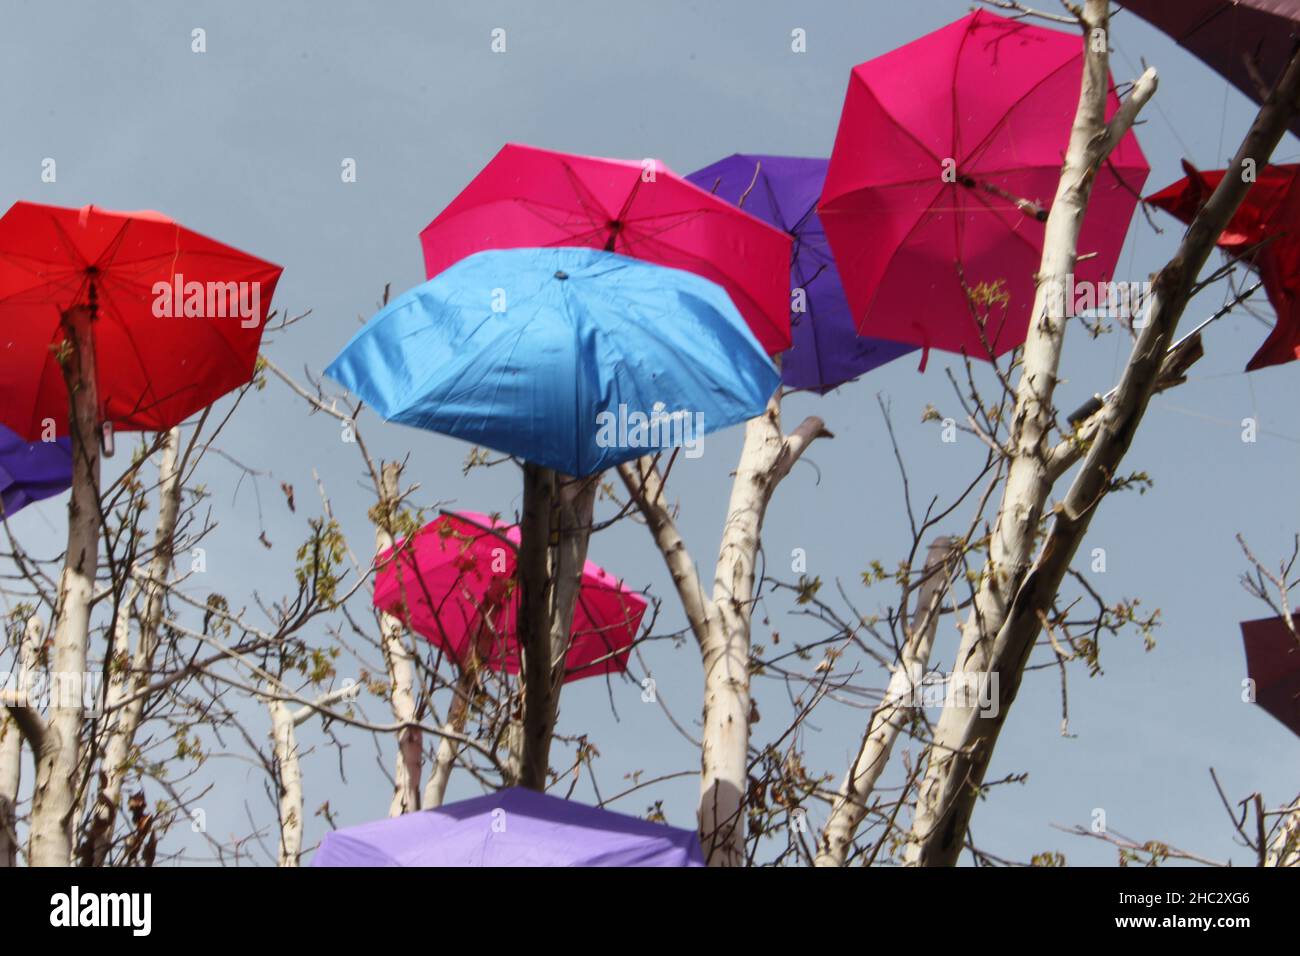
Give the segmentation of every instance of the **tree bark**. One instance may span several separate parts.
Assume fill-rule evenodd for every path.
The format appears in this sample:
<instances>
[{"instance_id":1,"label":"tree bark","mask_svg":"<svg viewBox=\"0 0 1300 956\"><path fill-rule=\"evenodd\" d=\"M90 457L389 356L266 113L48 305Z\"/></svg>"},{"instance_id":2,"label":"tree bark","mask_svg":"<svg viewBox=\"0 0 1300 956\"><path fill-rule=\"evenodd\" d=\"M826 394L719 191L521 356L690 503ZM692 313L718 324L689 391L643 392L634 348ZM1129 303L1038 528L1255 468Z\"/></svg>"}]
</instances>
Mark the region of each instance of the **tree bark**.
<instances>
[{"instance_id":1,"label":"tree bark","mask_svg":"<svg viewBox=\"0 0 1300 956\"><path fill-rule=\"evenodd\" d=\"M100 789L93 808L83 865L103 866L112 842L113 830L137 732L148 700L141 692L150 682L164 608L165 582L171 574L174 560L175 532L180 509L182 478L180 471L180 429L172 428L164 438L159 465L159 511L155 529L153 550L143 584L132 583L130 595L119 611L113 654L124 662L130 653L129 631L137 589L143 602L139 623L139 636L128 670L113 666L106 699L110 708L129 698L129 702L116 711L116 721L110 728L102 762Z\"/></svg>"},{"instance_id":2,"label":"tree bark","mask_svg":"<svg viewBox=\"0 0 1300 956\"><path fill-rule=\"evenodd\" d=\"M18 837L17 832L17 807L21 775L22 748L23 736L17 717L0 710L0 868L17 866ZM25 696L32 685L31 676L37 667L39 650L44 631L43 624L38 616L32 615L27 621L16 655L18 666L18 683L16 704L27 707L34 706ZM39 731L31 744L34 752L39 752Z\"/></svg>"},{"instance_id":3,"label":"tree bark","mask_svg":"<svg viewBox=\"0 0 1300 956\"><path fill-rule=\"evenodd\" d=\"M1281 868L1300 867L1300 796L1297 796L1284 816L1276 834L1266 852L1264 866Z\"/></svg>"},{"instance_id":4,"label":"tree bark","mask_svg":"<svg viewBox=\"0 0 1300 956\"><path fill-rule=\"evenodd\" d=\"M549 469L526 463L524 473L524 505L518 566L520 594L519 640L523 654L524 689L522 743L518 785L541 791L547 786L550 747L556 724L574 613L590 538L597 481L594 476L580 479L563 478Z\"/></svg>"},{"instance_id":5,"label":"tree bark","mask_svg":"<svg viewBox=\"0 0 1300 956\"><path fill-rule=\"evenodd\" d=\"M398 751L394 774L394 792L388 815L394 817L420 809L420 787L423 765L423 734L417 726L413 656L405 641L405 629L399 619L382 611L379 618L383 654L390 682L390 705L395 721L406 724L398 734ZM400 480L402 468L400 462L388 462L382 466L379 507L380 521L376 523L376 553L380 554L395 546L392 522L400 501Z\"/></svg>"},{"instance_id":6,"label":"tree bark","mask_svg":"<svg viewBox=\"0 0 1300 956\"><path fill-rule=\"evenodd\" d=\"M1155 387L1179 318L1185 309L1201 269L1250 186L1239 176L1226 176L1188 229L1174 258L1157 274L1146 324L1141 330L1115 397L1096 413L1103 418L1084 462L1063 502L1056 508L1052 526L1033 565L1007 581L1000 614L986 618L968 647L964 636L961 663L968 670L997 681L997 712L985 717L973 708L945 708L937 729L907 858L918 865L950 865L956 862L996 741L1014 700L1031 650L1071 561L1132 440ZM1239 170L1248 159L1263 167L1300 104L1300 58L1293 57L1281 81L1263 105L1233 162Z\"/></svg>"},{"instance_id":7,"label":"tree bark","mask_svg":"<svg viewBox=\"0 0 1300 956\"><path fill-rule=\"evenodd\" d=\"M912 618L896 669L891 678L885 697L871 715L862 743L841 787L823 834L815 864L819 866L844 866L853 844L854 836L867 812L869 799L890 756L897 737L916 709L915 691L922 686L928 666L940 616L939 610L957 565L951 539L943 537L935 540L930 547Z\"/></svg>"},{"instance_id":8,"label":"tree bark","mask_svg":"<svg viewBox=\"0 0 1300 956\"><path fill-rule=\"evenodd\" d=\"M426 809L440 807L445 801L446 789L459 749L459 743L450 736L443 736L440 741L433 768L424 791L422 807ZM460 671L453 692L454 696L449 706L448 718L443 728L447 734L462 734L465 727L473 694L476 686L476 666L469 662ZM471 662L473 652L471 647Z\"/></svg>"},{"instance_id":9,"label":"tree bark","mask_svg":"<svg viewBox=\"0 0 1300 956\"><path fill-rule=\"evenodd\" d=\"M56 601L56 620L50 680L52 699L44 752L38 756L31 812L28 857L32 866L68 866L71 862L75 799L83 767L81 741L87 649L95 577L97 572L100 526L99 493L100 462L93 326L95 307L75 306L62 316L68 351L62 367L69 395L73 478L65 559Z\"/></svg>"},{"instance_id":10,"label":"tree bark","mask_svg":"<svg viewBox=\"0 0 1300 956\"><path fill-rule=\"evenodd\" d=\"M709 630L701 647L705 678L701 770L700 832L705 854L711 865L740 866L744 863L745 822L743 800L748 784L748 747L751 704L749 662L751 617L757 553L766 509L774 483L774 470L783 446L778 399L773 398L765 414L749 421L733 486L714 579L713 601L719 625Z\"/></svg>"},{"instance_id":11,"label":"tree bark","mask_svg":"<svg viewBox=\"0 0 1300 956\"><path fill-rule=\"evenodd\" d=\"M298 867L301 853L304 805L301 772L296 741L294 717L287 703L277 698L280 688L269 686L267 703L272 723L273 750L278 779L279 795L278 808L280 837L278 867Z\"/></svg>"},{"instance_id":12,"label":"tree bark","mask_svg":"<svg viewBox=\"0 0 1300 956\"><path fill-rule=\"evenodd\" d=\"M789 436L782 435L779 393L772 397L764 414L748 422L724 527L711 601L705 599L703 585L663 497L663 484L650 457L618 467L620 476L645 519L667 565L700 648L705 674L699 825L702 846L710 866L744 865L744 798L747 791L750 706L750 628L755 582L755 570L763 519L773 491L810 444L819 437L831 437L820 418L809 417Z\"/></svg>"}]
</instances>

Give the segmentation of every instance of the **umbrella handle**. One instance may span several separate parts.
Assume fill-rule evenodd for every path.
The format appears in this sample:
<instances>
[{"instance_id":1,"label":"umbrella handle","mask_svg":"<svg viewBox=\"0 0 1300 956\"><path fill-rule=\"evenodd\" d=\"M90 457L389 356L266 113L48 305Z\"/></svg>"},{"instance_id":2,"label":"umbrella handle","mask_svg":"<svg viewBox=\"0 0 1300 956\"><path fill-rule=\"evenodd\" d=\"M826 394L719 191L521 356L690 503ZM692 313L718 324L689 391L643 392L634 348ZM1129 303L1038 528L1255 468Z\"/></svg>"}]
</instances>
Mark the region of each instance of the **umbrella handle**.
<instances>
[{"instance_id":1,"label":"umbrella handle","mask_svg":"<svg viewBox=\"0 0 1300 956\"><path fill-rule=\"evenodd\" d=\"M969 189L980 189L997 196L1011 203L1023 214L1040 222L1046 222L1048 211L1039 203L1020 197L984 180L977 180L967 174L961 174L956 182Z\"/></svg>"},{"instance_id":2,"label":"umbrella handle","mask_svg":"<svg viewBox=\"0 0 1300 956\"><path fill-rule=\"evenodd\" d=\"M100 444L102 453L104 457L109 458L113 457L115 449L114 434L114 429L112 421L103 421L101 425Z\"/></svg>"}]
</instances>

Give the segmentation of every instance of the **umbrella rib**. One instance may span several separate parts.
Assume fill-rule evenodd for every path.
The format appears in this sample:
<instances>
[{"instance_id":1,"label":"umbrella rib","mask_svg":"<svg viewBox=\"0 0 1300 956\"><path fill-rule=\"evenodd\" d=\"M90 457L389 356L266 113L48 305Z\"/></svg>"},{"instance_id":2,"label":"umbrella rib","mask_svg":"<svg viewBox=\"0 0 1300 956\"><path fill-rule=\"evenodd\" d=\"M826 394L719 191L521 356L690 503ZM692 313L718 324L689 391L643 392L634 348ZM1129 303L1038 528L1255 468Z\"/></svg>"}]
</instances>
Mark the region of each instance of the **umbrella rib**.
<instances>
[{"instance_id":1,"label":"umbrella rib","mask_svg":"<svg viewBox=\"0 0 1300 956\"><path fill-rule=\"evenodd\" d=\"M921 211L906 233L895 246L881 272L881 281L877 284L876 292L862 313L862 318L865 319L879 293L880 286L884 284L884 277L891 271L892 265L908 242L921 226L930 217L933 202L943 190L940 188ZM861 337L870 333L865 332L858 325L858 332ZM943 187L951 184L939 184ZM855 318L855 326L858 324Z\"/></svg>"},{"instance_id":2,"label":"umbrella rib","mask_svg":"<svg viewBox=\"0 0 1300 956\"><path fill-rule=\"evenodd\" d=\"M580 204L585 208L590 207L597 211L602 218L607 221L610 217L608 211L595 195L586 186L568 159L560 158L559 162L574 193ZM641 178L637 176L638 183Z\"/></svg>"},{"instance_id":3,"label":"umbrella rib","mask_svg":"<svg viewBox=\"0 0 1300 956\"><path fill-rule=\"evenodd\" d=\"M56 362L48 347L45 360L42 364L40 373L37 380L35 389L33 389L31 406L28 417L30 424L37 424L36 416L44 384L51 365ZM50 347L54 345L54 340L50 339Z\"/></svg>"},{"instance_id":4,"label":"umbrella rib","mask_svg":"<svg viewBox=\"0 0 1300 956\"><path fill-rule=\"evenodd\" d=\"M737 294L744 298L751 311L757 315L768 329L780 335L781 330L775 326L772 320L760 306L756 298L740 281L721 265L709 259L658 239L658 233L645 233L640 238L648 244L656 244L672 250L680 257L695 263L700 263L710 266L715 274L719 276L734 290L734 294L728 289L729 294L734 301ZM634 245L635 239L624 239L629 249ZM741 302L734 302L743 314L746 310L741 307ZM750 326L752 332L757 339L758 333ZM750 325L747 317L746 324Z\"/></svg>"},{"instance_id":5,"label":"umbrella rib","mask_svg":"<svg viewBox=\"0 0 1300 956\"><path fill-rule=\"evenodd\" d=\"M787 223L784 210L781 206L777 195L769 176L760 174L763 188L771 204L774 213L775 221L771 224L786 234L792 234L792 228Z\"/></svg>"},{"instance_id":6,"label":"umbrella rib","mask_svg":"<svg viewBox=\"0 0 1300 956\"><path fill-rule=\"evenodd\" d=\"M1047 73L1023 92L1012 107L1006 111L998 121L985 135L965 156L959 165L964 171L970 172L969 166L977 161L982 151L987 149L993 139L1008 122L1012 114L1019 105L1060 72L1076 63L1076 58L1072 57ZM1077 59L1083 58L1081 53ZM988 175L982 172L981 175Z\"/></svg>"},{"instance_id":7,"label":"umbrella rib","mask_svg":"<svg viewBox=\"0 0 1300 956\"><path fill-rule=\"evenodd\" d=\"M967 43L974 31L975 25L975 18L968 22L954 55L949 86L951 108L950 119L950 139L951 155L955 157L961 155L960 142L960 130L957 76L960 68L962 56L965 51Z\"/></svg>"},{"instance_id":8,"label":"umbrella rib","mask_svg":"<svg viewBox=\"0 0 1300 956\"><path fill-rule=\"evenodd\" d=\"M84 257L79 249L66 232L56 216L50 213L49 218L56 234L72 258L81 263L82 270L92 265Z\"/></svg>"},{"instance_id":9,"label":"umbrella rib","mask_svg":"<svg viewBox=\"0 0 1300 956\"><path fill-rule=\"evenodd\" d=\"M909 140L938 166L942 168L943 164L938 155L891 112L880 99L870 85L865 81L859 80L865 90L894 128ZM933 182L933 175L925 175L912 180L886 183L872 183L868 185L854 186L841 192L839 196L865 189L922 185ZM825 196L819 205L824 205Z\"/></svg>"},{"instance_id":10,"label":"umbrella rib","mask_svg":"<svg viewBox=\"0 0 1300 956\"><path fill-rule=\"evenodd\" d=\"M57 288L70 289L74 287L70 284L66 284L44 276L39 273L31 273L35 277L43 280L27 288L0 297L0 303L8 302L41 289L52 286ZM38 304L50 304L48 297L42 297ZM83 274L76 272L68 272L67 277L77 277ZM75 290L80 290L83 281L76 281Z\"/></svg>"},{"instance_id":11,"label":"umbrella rib","mask_svg":"<svg viewBox=\"0 0 1300 956\"><path fill-rule=\"evenodd\" d=\"M1041 249L1024 236L1016 227L1003 216L1001 211L988 202L986 197L980 191L972 191L974 198L998 218L1013 236L1018 239L1030 249L1030 251L1041 256ZM1017 218L1016 225L1025 220Z\"/></svg>"},{"instance_id":12,"label":"umbrella rib","mask_svg":"<svg viewBox=\"0 0 1300 956\"><path fill-rule=\"evenodd\" d=\"M133 220L128 218L123 220L118 230L105 246L101 253L94 263L96 267L112 263L117 251L124 241L126 233Z\"/></svg>"}]
</instances>

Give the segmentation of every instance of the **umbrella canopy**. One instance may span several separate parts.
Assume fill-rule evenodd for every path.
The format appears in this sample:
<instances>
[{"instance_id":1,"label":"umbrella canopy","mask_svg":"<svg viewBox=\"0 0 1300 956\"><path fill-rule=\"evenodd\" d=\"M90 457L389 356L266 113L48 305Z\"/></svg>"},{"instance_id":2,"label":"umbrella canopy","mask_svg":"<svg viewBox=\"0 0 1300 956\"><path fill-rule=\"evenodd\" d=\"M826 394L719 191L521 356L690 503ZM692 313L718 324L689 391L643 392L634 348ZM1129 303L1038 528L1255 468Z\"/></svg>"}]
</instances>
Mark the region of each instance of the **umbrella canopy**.
<instances>
[{"instance_id":1,"label":"umbrella canopy","mask_svg":"<svg viewBox=\"0 0 1300 956\"><path fill-rule=\"evenodd\" d=\"M312 866L585 867L699 867L704 865L696 833L521 788L511 788L480 797L331 832L324 837L312 861Z\"/></svg>"},{"instance_id":2,"label":"umbrella canopy","mask_svg":"<svg viewBox=\"0 0 1300 956\"><path fill-rule=\"evenodd\" d=\"M11 517L28 504L58 494L72 486L72 462L69 439L63 438L48 442L40 441L28 443L4 426L0 424L0 516Z\"/></svg>"},{"instance_id":3,"label":"umbrella canopy","mask_svg":"<svg viewBox=\"0 0 1300 956\"><path fill-rule=\"evenodd\" d=\"M520 529L483 514L467 512L440 517L420 530L408 546L402 542L378 557L373 605L394 616L466 667L472 656L490 669L514 674L520 671L520 651L516 635L518 604L515 575L516 554L520 539ZM585 562L566 661L565 682L626 670L629 653L647 606L646 601L592 561Z\"/></svg>"},{"instance_id":4,"label":"umbrella canopy","mask_svg":"<svg viewBox=\"0 0 1300 956\"><path fill-rule=\"evenodd\" d=\"M1255 686L1255 702L1296 734L1300 736L1300 645L1281 617L1241 622L1241 627L1247 660L1247 671Z\"/></svg>"},{"instance_id":5,"label":"umbrella canopy","mask_svg":"<svg viewBox=\"0 0 1300 956\"><path fill-rule=\"evenodd\" d=\"M68 396L54 351L66 338L60 314L75 305L94 305L98 314L93 326L101 419L125 430L167 430L250 379L280 268L193 232L157 212L112 212L93 207L76 209L17 202L0 220L0 419L28 441L40 438L46 421L52 420L60 435L68 434Z\"/></svg>"},{"instance_id":6,"label":"umbrella canopy","mask_svg":"<svg viewBox=\"0 0 1300 956\"><path fill-rule=\"evenodd\" d=\"M701 452L703 434L759 416L780 381L776 370L722 288L689 272L653 265L618 254L583 248L502 249L474 254L388 304L356 334L325 372L369 403L385 419L451 435L575 477L584 477L659 449L682 446L691 458Z\"/></svg>"},{"instance_id":7,"label":"umbrella canopy","mask_svg":"<svg viewBox=\"0 0 1300 956\"><path fill-rule=\"evenodd\" d=\"M1256 266L1276 316L1275 327L1246 366L1247 372L1300 359L1300 172L1300 164L1265 166L1217 242L1230 255L1245 257ZM1148 197L1147 201L1189 224L1222 179L1226 170L1200 171L1184 160L1185 178Z\"/></svg>"},{"instance_id":8,"label":"umbrella canopy","mask_svg":"<svg viewBox=\"0 0 1300 956\"><path fill-rule=\"evenodd\" d=\"M791 242L788 236L689 183L655 160L622 161L555 152L508 143L435 220L421 232L427 276L432 278L463 257L483 250L528 247L578 246L609 251L692 272L723 286L769 355L790 347L788 268Z\"/></svg>"},{"instance_id":9,"label":"umbrella canopy","mask_svg":"<svg viewBox=\"0 0 1300 956\"><path fill-rule=\"evenodd\" d=\"M1279 79L1289 60L1295 41L1296 26L1300 21L1300 0L1121 0L1120 6L1152 24L1226 78L1251 99L1262 103L1268 88ZM1292 120L1291 129L1300 136L1300 118Z\"/></svg>"},{"instance_id":10,"label":"umbrella canopy","mask_svg":"<svg viewBox=\"0 0 1300 956\"><path fill-rule=\"evenodd\" d=\"M782 382L792 388L825 392L915 349L904 343L859 337L816 209L829 161L824 159L736 153L686 176L690 182L732 203L789 235L793 243L789 272L792 289L790 323L792 346L781 358Z\"/></svg>"},{"instance_id":11,"label":"umbrella canopy","mask_svg":"<svg viewBox=\"0 0 1300 956\"><path fill-rule=\"evenodd\" d=\"M1046 206L1054 196L1078 98L1083 62L1083 39L981 11L853 69L819 210L860 333L983 358L1008 352L1025 341L1043 243ZM1076 283L1110 280L1148 168L1132 133L1126 134L1097 176L1080 239ZM974 317L970 290L992 306L987 329ZM1113 89L1108 98L1108 116L1119 107Z\"/></svg>"}]
</instances>

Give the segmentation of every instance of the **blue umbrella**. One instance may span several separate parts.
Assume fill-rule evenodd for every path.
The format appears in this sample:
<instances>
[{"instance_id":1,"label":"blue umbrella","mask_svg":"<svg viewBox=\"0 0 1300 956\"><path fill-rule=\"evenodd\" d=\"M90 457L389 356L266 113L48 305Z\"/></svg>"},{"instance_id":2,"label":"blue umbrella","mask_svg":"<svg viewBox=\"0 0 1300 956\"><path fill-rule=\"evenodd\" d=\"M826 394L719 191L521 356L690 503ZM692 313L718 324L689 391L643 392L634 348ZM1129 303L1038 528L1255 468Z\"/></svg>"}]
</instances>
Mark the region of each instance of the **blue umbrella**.
<instances>
[{"instance_id":1,"label":"blue umbrella","mask_svg":"<svg viewBox=\"0 0 1300 956\"><path fill-rule=\"evenodd\" d=\"M484 251L466 258L385 306L356 334L325 372L370 404L385 419L451 435L575 477L590 475L661 448L680 446L692 457L701 451L702 435L760 415L779 382L779 374L722 287L697 275L586 247Z\"/></svg>"},{"instance_id":2,"label":"blue umbrella","mask_svg":"<svg viewBox=\"0 0 1300 956\"><path fill-rule=\"evenodd\" d=\"M8 428L0 424L0 503L4 517L11 517L28 504L58 494L71 486L72 466L70 439L64 438L53 441L28 443Z\"/></svg>"}]
</instances>

